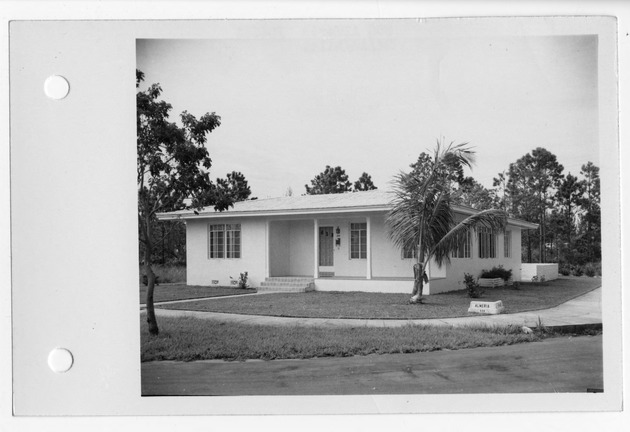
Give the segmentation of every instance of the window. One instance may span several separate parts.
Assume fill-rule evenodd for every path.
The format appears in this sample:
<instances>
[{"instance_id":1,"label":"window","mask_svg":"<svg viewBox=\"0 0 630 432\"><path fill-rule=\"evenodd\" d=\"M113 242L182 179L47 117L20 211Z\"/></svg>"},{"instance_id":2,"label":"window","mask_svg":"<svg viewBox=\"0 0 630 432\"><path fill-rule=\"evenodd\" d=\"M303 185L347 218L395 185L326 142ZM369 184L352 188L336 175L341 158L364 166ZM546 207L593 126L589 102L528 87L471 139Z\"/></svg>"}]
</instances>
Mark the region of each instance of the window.
<instances>
[{"instance_id":1,"label":"window","mask_svg":"<svg viewBox=\"0 0 630 432\"><path fill-rule=\"evenodd\" d=\"M208 258L241 258L241 239L240 232L241 228L240 224L212 224L207 226L209 231L208 240Z\"/></svg>"},{"instance_id":2,"label":"window","mask_svg":"<svg viewBox=\"0 0 630 432\"><path fill-rule=\"evenodd\" d=\"M226 227L226 240L227 238L226 247L226 258L240 258L240 252L241 254L240 245L240 224L227 224Z\"/></svg>"},{"instance_id":3,"label":"window","mask_svg":"<svg viewBox=\"0 0 630 432\"><path fill-rule=\"evenodd\" d=\"M452 256L454 258L471 258L471 232L468 230L458 236L458 244L457 249L453 251Z\"/></svg>"},{"instance_id":4,"label":"window","mask_svg":"<svg viewBox=\"0 0 630 432\"><path fill-rule=\"evenodd\" d=\"M479 229L478 235L479 243L479 258L496 258L496 234L491 230L484 227Z\"/></svg>"},{"instance_id":5,"label":"window","mask_svg":"<svg viewBox=\"0 0 630 432\"><path fill-rule=\"evenodd\" d=\"M350 259L367 259L367 223L351 223L350 232Z\"/></svg>"},{"instance_id":6,"label":"window","mask_svg":"<svg viewBox=\"0 0 630 432\"><path fill-rule=\"evenodd\" d=\"M504 257L509 258L511 257L511 248L512 248L511 244L512 236L511 237L512 232L510 231L505 231L504 236Z\"/></svg>"},{"instance_id":7,"label":"window","mask_svg":"<svg viewBox=\"0 0 630 432\"><path fill-rule=\"evenodd\" d=\"M402 255L402 259L413 259L417 258L417 248L415 247L410 247L406 248L403 248Z\"/></svg>"}]
</instances>

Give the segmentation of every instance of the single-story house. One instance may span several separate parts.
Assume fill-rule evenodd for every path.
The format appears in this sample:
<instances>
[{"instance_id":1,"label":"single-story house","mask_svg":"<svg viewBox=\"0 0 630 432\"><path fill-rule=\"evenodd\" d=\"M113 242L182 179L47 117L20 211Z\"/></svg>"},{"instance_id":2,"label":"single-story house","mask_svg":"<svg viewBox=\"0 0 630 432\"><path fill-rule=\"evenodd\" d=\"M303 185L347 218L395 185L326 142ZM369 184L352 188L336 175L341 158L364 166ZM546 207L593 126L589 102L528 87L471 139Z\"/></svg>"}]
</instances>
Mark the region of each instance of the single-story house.
<instances>
[{"instance_id":1,"label":"single-story house","mask_svg":"<svg viewBox=\"0 0 630 432\"><path fill-rule=\"evenodd\" d=\"M338 291L396 292L410 293L413 286L413 256L395 247L389 238L385 221L392 197L390 192L379 190L338 194L294 196L252 200L235 203L229 210L219 212L210 207L199 211L185 210L158 214L159 220L183 220L186 224L187 284L207 286L235 284L241 273L248 272L250 286L262 288L308 289ZM513 271L513 280L520 280L521 256L521 230L538 228L536 224L510 218L505 233L496 233L486 230L477 230L464 237L460 248L452 255L450 263L441 267L432 262L428 271L429 281L424 288L424 294L433 294L463 288L464 272L478 276L481 271L500 265ZM455 205L455 214L460 220L478 210Z\"/></svg>"}]
</instances>

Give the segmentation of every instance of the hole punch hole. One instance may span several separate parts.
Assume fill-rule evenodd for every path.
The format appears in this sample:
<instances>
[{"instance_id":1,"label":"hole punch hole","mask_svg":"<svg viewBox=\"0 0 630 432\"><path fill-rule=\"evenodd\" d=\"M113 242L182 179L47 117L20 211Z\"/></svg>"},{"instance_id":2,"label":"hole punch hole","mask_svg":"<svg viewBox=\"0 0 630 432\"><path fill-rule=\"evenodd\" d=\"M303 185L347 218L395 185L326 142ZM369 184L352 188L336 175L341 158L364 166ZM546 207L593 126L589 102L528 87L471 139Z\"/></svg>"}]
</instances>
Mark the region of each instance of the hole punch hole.
<instances>
[{"instance_id":1,"label":"hole punch hole","mask_svg":"<svg viewBox=\"0 0 630 432\"><path fill-rule=\"evenodd\" d=\"M53 75L48 77L45 81L44 86L44 91L46 95L50 98L54 100L59 100L64 98L68 95L70 88L69 83L64 77L57 75Z\"/></svg>"},{"instance_id":2,"label":"hole punch hole","mask_svg":"<svg viewBox=\"0 0 630 432\"><path fill-rule=\"evenodd\" d=\"M73 358L72 353L68 350L64 348L55 348L49 353L48 358L48 364L52 371L59 373L65 373L72 367L73 363Z\"/></svg>"}]
</instances>

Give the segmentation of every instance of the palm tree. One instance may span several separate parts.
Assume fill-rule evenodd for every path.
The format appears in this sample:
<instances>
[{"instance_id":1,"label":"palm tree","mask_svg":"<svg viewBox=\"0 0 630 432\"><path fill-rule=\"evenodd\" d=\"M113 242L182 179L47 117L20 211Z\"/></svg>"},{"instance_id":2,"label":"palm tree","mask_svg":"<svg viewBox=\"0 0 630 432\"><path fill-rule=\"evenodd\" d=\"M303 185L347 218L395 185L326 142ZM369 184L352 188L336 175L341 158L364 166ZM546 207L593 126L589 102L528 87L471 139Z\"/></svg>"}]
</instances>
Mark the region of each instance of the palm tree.
<instances>
[{"instance_id":1,"label":"palm tree","mask_svg":"<svg viewBox=\"0 0 630 432\"><path fill-rule=\"evenodd\" d=\"M414 286L410 303L422 303L423 284L428 281L427 268L432 258L440 267L450 261L450 253L456 250L466 232L483 226L493 230L503 231L507 223L507 213L501 210L485 210L470 216L459 223L455 223L451 196L452 188L451 184L457 173L461 173L463 167L471 167L474 162L474 151L465 143L456 145L452 143L445 147L438 140L434 155L421 167L417 167L410 173L400 173L393 179L393 193L392 208L386 218L390 238L396 246L408 251L413 251L417 261L414 267Z\"/></svg>"}]
</instances>

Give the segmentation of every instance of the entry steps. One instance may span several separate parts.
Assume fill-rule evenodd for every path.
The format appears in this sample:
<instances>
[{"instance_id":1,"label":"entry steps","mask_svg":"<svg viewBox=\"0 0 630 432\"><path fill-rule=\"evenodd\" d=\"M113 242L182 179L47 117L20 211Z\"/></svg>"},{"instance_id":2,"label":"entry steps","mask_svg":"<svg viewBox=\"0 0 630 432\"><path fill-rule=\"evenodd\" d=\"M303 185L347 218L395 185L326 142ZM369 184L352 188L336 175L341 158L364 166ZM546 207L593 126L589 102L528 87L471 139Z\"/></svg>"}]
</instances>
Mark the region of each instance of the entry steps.
<instances>
[{"instance_id":1,"label":"entry steps","mask_svg":"<svg viewBox=\"0 0 630 432\"><path fill-rule=\"evenodd\" d=\"M290 292L305 292L314 290L314 279L311 277L296 277L288 276L286 277L267 277L258 289L258 291L267 291Z\"/></svg>"}]
</instances>

